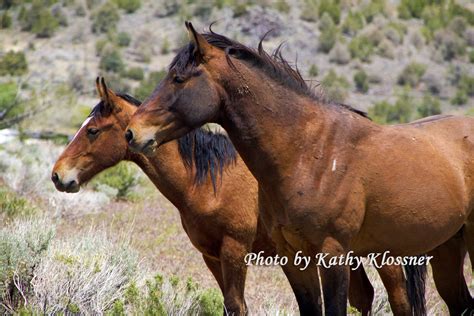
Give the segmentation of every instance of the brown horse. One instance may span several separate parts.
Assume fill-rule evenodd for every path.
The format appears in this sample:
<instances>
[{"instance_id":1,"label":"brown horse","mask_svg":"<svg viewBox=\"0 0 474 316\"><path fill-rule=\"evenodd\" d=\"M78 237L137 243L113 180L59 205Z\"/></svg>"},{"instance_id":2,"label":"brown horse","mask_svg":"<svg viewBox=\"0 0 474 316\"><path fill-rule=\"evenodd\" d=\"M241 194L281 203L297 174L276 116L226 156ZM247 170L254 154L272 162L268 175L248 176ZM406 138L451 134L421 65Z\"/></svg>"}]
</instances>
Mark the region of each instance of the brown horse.
<instances>
[{"instance_id":1,"label":"brown horse","mask_svg":"<svg viewBox=\"0 0 474 316\"><path fill-rule=\"evenodd\" d=\"M408 256L426 253L440 246L436 251L447 253L454 248L445 243L466 225L463 233L469 251L473 254L472 216L474 181L474 120L470 118L452 117L414 125L380 126L349 107L329 102L314 94L299 74L277 53L271 57L261 47L256 51L216 33L200 34L187 22L192 41L180 51L171 64L169 73L132 118L126 136L129 146L149 154L163 144L182 135L207 122L216 122L223 126L245 162L259 183L262 192L270 198L271 207L262 209L262 218L278 249L299 249L311 256L324 252L331 258L346 256L350 249L360 256L387 251L393 256ZM460 313L474 305L465 283L458 255L448 271L441 269L441 264L433 264L435 282L452 313ZM349 284L349 268L345 265L336 265L329 268L320 267L325 312L330 315L345 315L347 292ZM319 289L319 279L309 276L301 282ZM315 313L322 314L320 302L314 300ZM444 287L448 283L439 277L443 275L457 287Z\"/></svg>"},{"instance_id":2,"label":"brown horse","mask_svg":"<svg viewBox=\"0 0 474 316\"><path fill-rule=\"evenodd\" d=\"M128 123L140 102L127 95L116 94L105 86L105 82L97 83L97 89L101 99L72 141L61 155L53 168L52 180L59 191L78 192L81 184L86 182L103 170L112 166L123 160L130 160L140 166L158 188L180 211L182 223L193 245L201 252L206 263L216 279L225 298L225 310L231 314L244 314L244 289L246 270L243 259L249 251L257 252L263 251L266 256L274 255L275 251L274 246L258 220L257 185L255 180L234 150L232 145L226 136L215 134L198 129L176 141L170 142L160 147L152 156L148 157L129 151L126 143L122 136ZM351 274L350 303L365 315L370 313L373 296L373 290L362 267ZM407 306L406 291L402 270L394 266L381 271L381 275L387 288L392 309L396 311ZM409 277L418 274L417 268L406 270L409 281L406 288L413 293L419 284L419 279ZM300 271L290 269L284 270L291 282L294 277L298 280ZM294 281L292 285L299 304L302 291ZM222 178L222 171L227 168L226 176Z\"/></svg>"}]
</instances>

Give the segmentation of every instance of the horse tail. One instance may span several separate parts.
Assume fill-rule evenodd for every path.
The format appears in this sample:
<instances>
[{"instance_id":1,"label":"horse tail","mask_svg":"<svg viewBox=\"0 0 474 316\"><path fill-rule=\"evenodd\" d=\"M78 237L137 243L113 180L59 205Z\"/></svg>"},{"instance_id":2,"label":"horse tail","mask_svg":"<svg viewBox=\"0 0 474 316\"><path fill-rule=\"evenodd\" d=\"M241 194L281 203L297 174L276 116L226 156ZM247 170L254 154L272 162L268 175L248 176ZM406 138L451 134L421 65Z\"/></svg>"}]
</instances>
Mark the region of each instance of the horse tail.
<instances>
[{"instance_id":1,"label":"horse tail","mask_svg":"<svg viewBox=\"0 0 474 316\"><path fill-rule=\"evenodd\" d=\"M408 297L412 310L414 316L422 316L426 315L425 289L425 285L427 270L427 265L405 265L406 285Z\"/></svg>"}]
</instances>

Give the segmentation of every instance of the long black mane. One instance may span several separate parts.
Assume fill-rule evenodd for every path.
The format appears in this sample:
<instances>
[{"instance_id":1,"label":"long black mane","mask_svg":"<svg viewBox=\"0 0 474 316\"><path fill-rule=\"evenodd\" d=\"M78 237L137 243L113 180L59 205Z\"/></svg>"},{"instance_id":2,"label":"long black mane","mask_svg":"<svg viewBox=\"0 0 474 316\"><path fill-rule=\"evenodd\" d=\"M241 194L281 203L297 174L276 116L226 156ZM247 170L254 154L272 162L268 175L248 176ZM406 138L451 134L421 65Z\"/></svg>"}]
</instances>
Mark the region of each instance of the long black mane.
<instances>
[{"instance_id":1,"label":"long black mane","mask_svg":"<svg viewBox=\"0 0 474 316\"><path fill-rule=\"evenodd\" d=\"M217 188L217 179L222 177L223 172L228 165L235 163L237 156L237 152L229 138L224 134L212 132L203 128L199 128L178 139L178 146L180 155L186 168L190 170L195 170L194 180L195 184L200 185L204 183L210 175L215 193ZM125 94L119 93L116 95L134 106L140 106L142 102L132 96ZM103 101L100 101L93 109L89 117L102 112L104 105Z\"/></svg>"},{"instance_id":2,"label":"long black mane","mask_svg":"<svg viewBox=\"0 0 474 316\"><path fill-rule=\"evenodd\" d=\"M187 169L195 169L195 175L194 180L195 184L200 185L204 183L210 175L215 193L217 188L217 179L222 177L225 167L236 162L237 156L236 150L227 135L213 132L203 128L199 128L178 139L179 153Z\"/></svg>"},{"instance_id":3,"label":"long black mane","mask_svg":"<svg viewBox=\"0 0 474 316\"><path fill-rule=\"evenodd\" d=\"M265 36L260 41L257 49L253 49L238 42L216 33L211 30L203 34L205 38L211 45L224 51L228 62L231 68L235 69L229 56L236 58L262 70L269 78L299 94L310 98L324 104L338 106L356 113L367 118L367 114L348 105L329 101L324 98L320 93L316 93L314 87L309 86L303 78L296 65L293 68L290 63L283 57L281 51L282 45L278 46L276 50L271 54L267 53L263 48L262 44ZM181 49L175 57L170 65L170 69L176 69L178 72L183 71L190 65L195 65L194 47L194 43L190 42Z\"/></svg>"}]
</instances>

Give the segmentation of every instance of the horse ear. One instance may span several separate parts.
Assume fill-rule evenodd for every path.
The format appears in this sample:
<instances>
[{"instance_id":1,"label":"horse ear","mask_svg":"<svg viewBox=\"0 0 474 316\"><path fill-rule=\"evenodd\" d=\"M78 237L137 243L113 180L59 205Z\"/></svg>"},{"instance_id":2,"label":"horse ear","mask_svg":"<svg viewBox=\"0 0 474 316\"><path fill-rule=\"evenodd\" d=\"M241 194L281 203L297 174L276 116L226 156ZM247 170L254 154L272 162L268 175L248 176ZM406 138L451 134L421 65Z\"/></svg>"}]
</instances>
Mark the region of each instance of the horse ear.
<instances>
[{"instance_id":1,"label":"horse ear","mask_svg":"<svg viewBox=\"0 0 474 316\"><path fill-rule=\"evenodd\" d=\"M113 111L116 106L115 99L117 97L113 90L109 89L106 84L105 79L102 77L100 81L100 84L102 92L102 101L103 101L106 108L111 112Z\"/></svg>"},{"instance_id":2,"label":"horse ear","mask_svg":"<svg viewBox=\"0 0 474 316\"><path fill-rule=\"evenodd\" d=\"M103 100L103 94L104 96L102 89L100 81L100 77L97 77L96 80L96 89L100 99Z\"/></svg>"},{"instance_id":3,"label":"horse ear","mask_svg":"<svg viewBox=\"0 0 474 316\"><path fill-rule=\"evenodd\" d=\"M197 59L198 63L200 63L206 60L206 56L209 56L209 54L212 48L212 45L210 45L203 35L197 32L194 28L191 22L187 21L186 20L185 25L188 31L188 35L190 39L194 44L195 47L194 52L195 56Z\"/></svg>"}]
</instances>

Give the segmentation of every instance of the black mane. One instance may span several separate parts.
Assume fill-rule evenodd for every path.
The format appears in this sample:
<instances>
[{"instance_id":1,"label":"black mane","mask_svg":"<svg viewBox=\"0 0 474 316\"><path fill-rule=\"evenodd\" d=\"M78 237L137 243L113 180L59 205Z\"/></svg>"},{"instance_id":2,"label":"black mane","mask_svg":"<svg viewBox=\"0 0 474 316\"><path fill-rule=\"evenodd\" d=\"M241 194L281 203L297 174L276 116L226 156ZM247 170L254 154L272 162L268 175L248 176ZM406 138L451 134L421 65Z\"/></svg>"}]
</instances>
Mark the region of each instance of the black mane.
<instances>
[{"instance_id":1,"label":"black mane","mask_svg":"<svg viewBox=\"0 0 474 316\"><path fill-rule=\"evenodd\" d=\"M281 51L282 45L279 45L275 51L271 54L267 53L263 48L262 44L265 36L260 41L257 50L248 47L238 42L216 33L210 29L210 32L204 33L203 36L211 45L224 51L230 66L235 69L229 56L244 61L260 69L270 78L280 84L300 94L325 104L338 106L356 113L367 118L367 114L348 105L328 101L323 99L319 93L315 93L315 89L307 84L295 64L294 69L291 65L282 55ZM181 49L175 57L170 65L170 69L176 69L178 72L183 71L190 65L195 65L194 48L194 43L190 42Z\"/></svg>"},{"instance_id":2,"label":"black mane","mask_svg":"<svg viewBox=\"0 0 474 316\"><path fill-rule=\"evenodd\" d=\"M187 169L195 169L195 183L198 185L204 184L209 174L210 175L214 190L216 193L216 182L218 177L222 177L225 167L236 162L237 157L237 153L233 145L230 140L226 135L212 132L203 128L199 128L185 135L178 140L179 152Z\"/></svg>"},{"instance_id":3,"label":"black mane","mask_svg":"<svg viewBox=\"0 0 474 316\"><path fill-rule=\"evenodd\" d=\"M117 96L129 103L137 107L141 105L142 102L130 95L125 93L117 93ZM96 114L100 114L104 108L104 101L101 100L91 111L88 117L92 117Z\"/></svg>"},{"instance_id":4,"label":"black mane","mask_svg":"<svg viewBox=\"0 0 474 316\"><path fill-rule=\"evenodd\" d=\"M142 102L130 95L125 93L118 93L117 96L118 96L129 103L130 103L135 106L140 106Z\"/></svg>"}]
</instances>

